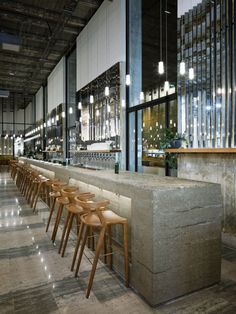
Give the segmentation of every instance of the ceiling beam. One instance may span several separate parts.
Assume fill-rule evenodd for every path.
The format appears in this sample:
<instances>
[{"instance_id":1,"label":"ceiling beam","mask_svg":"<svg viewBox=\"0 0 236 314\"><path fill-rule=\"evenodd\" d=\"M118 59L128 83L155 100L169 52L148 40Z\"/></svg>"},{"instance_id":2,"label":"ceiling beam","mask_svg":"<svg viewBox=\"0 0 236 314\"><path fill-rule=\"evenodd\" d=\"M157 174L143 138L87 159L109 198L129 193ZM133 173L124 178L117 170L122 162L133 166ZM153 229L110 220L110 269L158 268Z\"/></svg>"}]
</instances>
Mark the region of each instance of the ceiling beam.
<instances>
[{"instance_id":1,"label":"ceiling beam","mask_svg":"<svg viewBox=\"0 0 236 314\"><path fill-rule=\"evenodd\" d=\"M61 14L63 13L52 10L30 4L24 3L17 1L13 0L9 1L11 2L2 0L0 2L0 9L6 12L6 11L11 12L13 12L21 16L24 16L30 19L41 21L51 22L56 23L61 16ZM83 19L79 17L75 16L72 15L69 21L68 22L69 24L73 24L76 26L84 27L86 23L87 22Z\"/></svg>"},{"instance_id":2,"label":"ceiling beam","mask_svg":"<svg viewBox=\"0 0 236 314\"><path fill-rule=\"evenodd\" d=\"M41 28L48 30L48 35L50 38L50 30L46 21L42 23L43 22L36 19L33 19L24 14L21 14L16 12L12 12L5 9L1 9L0 7L0 14L1 20L6 20L9 22L10 19L12 19L16 22L18 22L21 24L22 24L26 21L30 21L33 26ZM67 26L63 28L62 32L76 34L80 33L81 27L80 25L76 26L65 25ZM52 28L56 27L57 26L53 26ZM56 25L56 23L53 24ZM0 2L1 4L1 0Z\"/></svg>"},{"instance_id":3,"label":"ceiling beam","mask_svg":"<svg viewBox=\"0 0 236 314\"><path fill-rule=\"evenodd\" d=\"M99 4L98 1L90 0L79 0L79 3L78 4L83 6L91 8L96 9L100 6L100 2Z\"/></svg>"},{"instance_id":4,"label":"ceiling beam","mask_svg":"<svg viewBox=\"0 0 236 314\"><path fill-rule=\"evenodd\" d=\"M48 34L42 34L44 33L39 34L35 32L29 32L28 30L23 32L20 35L21 38L24 39L37 42L40 42L44 44L49 38ZM0 31L11 34L15 35L19 35L19 28L14 27L10 27L10 25L6 26L5 24L0 24ZM68 40L66 39L57 39L56 45L65 47L66 46L68 45ZM9 21L8 18L7 20Z\"/></svg>"},{"instance_id":5,"label":"ceiling beam","mask_svg":"<svg viewBox=\"0 0 236 314\"><path fill-rule=\"evenodd\" d=\"M20 58L28 60L28 62L33 61L37 62L41 62L43 64L45 62L49 64L56 65L57 61L58 60L50 60L47 58L43 58L32 56L26 54L10 51L4 50L0 50L0 56L5 57L12 58L11 61L15 59L19 59Z\"/></svg>"},{"instance_id":6,"label":"ceiling beam","mask_svg":"<svg viewBox=\"0 0 236 314\"><path fill-rule=\"evenodd\" d=\"M4 56L1 58L0 59L0 65L9 65L11 67L15 67L24 68L35 69L35 67L29 60L26 62L23 61L23 59L16 59L15 57L13 62L12 57ZM46 62L43 66L45 66L41 69L44 71L50 72L53 67L56 64L50 65L49 66ZM9 58L11 59L10 61L8 60ZM13 68L10 69L13 70Z\"/></svg>"},{"instance_id":7,"label":"ceiling beam","mask_svg":"<svg viewBox=\"0 0 236 314\"><path fill-rule=\"evenodd\" d=\"M19 63L9 62L5 62L1 60L0 61L0 70L8 71L9 72L13 72L17 73L18 72L24 74L26 74L30 72L33 72L34 68L34 66L30 66L18 64ZM40 71L42 74L43 75L45 75L51 72L51 68L41 68ZM44 72L46 74L43 74Z\"/></svg>"}]
</instances>

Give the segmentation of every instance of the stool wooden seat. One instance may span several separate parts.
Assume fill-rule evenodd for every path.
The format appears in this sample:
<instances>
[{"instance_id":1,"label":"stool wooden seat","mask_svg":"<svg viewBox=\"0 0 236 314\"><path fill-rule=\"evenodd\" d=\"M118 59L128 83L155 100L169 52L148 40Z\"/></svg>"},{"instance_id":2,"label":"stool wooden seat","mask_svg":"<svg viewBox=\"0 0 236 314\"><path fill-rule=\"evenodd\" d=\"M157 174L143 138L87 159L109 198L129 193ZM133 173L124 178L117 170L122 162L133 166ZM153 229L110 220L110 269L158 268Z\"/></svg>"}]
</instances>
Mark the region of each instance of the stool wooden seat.
<instances>
[{"instance_id":1,"label":"stool wooden seat","mask_svg":"<svg viewBox=\"0 0 236 314\"><path fill-rule=\"evenodd\" d=\"M45 201L48 206L51 207L50 200L51 199L50 196L50 192L52 192L52 185L55 184L60 184L62 181L55 179L48 179L48 180L45 184Z\"/></svg>"},{"instance_id":2,"label":"stool wooden seat","mask_svg":"<svg viewBox=\"0 0 236 314\"><path fill-rule=\"evenodd\" d=\"M62 191L62 195L68 197L70 201L71 202L67 205L65 207L67 211L67 216L63 230L61 241L58 252L59 253L60 253L62 248L62 251L61 256L63 257L65 253L66 248L70 232L71 231L74 218L76 219L77 232L77 234L79 229L78 228L80 221L80 216L84 213L85 213L83 208L78 204L78 200L88 200L94 197L96 195L89 192L76 193L76 196L72 194L67 194L63 189Z\"/></svg>"},{"instance_id":3,"label":"stool wooden seat","mask_svg":"<svg viewBox=\"0 0 236 314\"><path fill-rule=\"evenodd\" d=\"M39 174L39 172L37 171L32 170L30 173L29 179L27 183L27 187L25 197L27 202L30 203L31 201L32 195L33 189L34 191L35 185L33 183L36 178Z\"/></svg>"},{"instance_id":4,"label":"stool wooden seat","mask_svg":"<svg viewBox=\"0 0 236 314\"><path fill-rule=\"evenodd\" d=\"M69 204L69 198L65 196L61 196L56 198L56 203L58 206L55 223L54 222L54 226L51 239L54 243L56 238L56 237L62 214L64 206L68 204ZM68 193L73 193L77 191L78 191L78 187L73 186L69 186L59 187L59 189L57 185L56 189L60 191L60 194L62 190L63 190ZM55 187L53 184L52 188L55 189Z\"/></svg>"},{"instance_id":5,"label":"stool wooden seat","mask_svg":"<svg viewBox=\"0 0 236 314\"><path fill-rule=\"evenodd\" d=\"M100 200L95 202L90 200L85 200L77 197L75 198L76 204L77 204L83 208L84 212L85 213L90 212L94 210L91 204L92 204L95 206L106 208L106 206L111 202L108 200ZM78 234L77 242L76 244L74 253L71 267L71 271L73 271L75 263L77 256L80 243L79 235ZM93 235L92 228L89 228L89 231L88 231L90 239L93 239L92 236ZM92 246L89 240L88 245L88 247L92 247L93 251L94 249L94 241L92 242ZM95 204L97 205L94 205Z\"/></svg>"},{"instance_id":6,"label":"stool wooden seat","mask_svg":"<svg viewBox=\"0 0 236 314\"><path fill-rule=\"evenodd\" d=\"M75 276L77 276L82 258L82 257L88 234L89 227L97 228L100 230L97 244L93 263L86 294L86 298L88 298L91 290L96 269L99 256L103 245L106 232L108 231L109 235L110 243L110 251L109 255L111 256L112 251L111 234L111 226L119 224L123 226L123 232L124 254L125 276L125 282L128 287L128 228L128 223L127 219L116 214L110 210L105 210L104 207L100 207L95 203L91 203L87 206L89 207L89 212L81 216L81 222L80 229L78 237L78 244L82 240L79 256L75 273ZM84 238L81 237L84 232Z\"/></svg>"},{"instance_id":7,"label":"stool wooden seat","mask_svg":"<svg viewBox=\"0 0 236 314\"><path fill-rule=\"evenodd\" d=\"M35 212L38 199L39 199L39 195L42 199L45 194L45 192L44 188L45 184L48 180L49 179L41 175L40 174L36 180L36 184L35 193L34 193L31 205L32 209L33 207L33 212Z\"/></svg>"},{"instance_id":8,"label":"stool wooden seat","mask_svg":"<svg viewBox=\"0 0 236 314\"><path fill-rule=\"evenodd\" d=\"M49 192L49 197L51 201L50 204L50 211L48 220L46 228L46 232L47 232L51 221L52 215L54 211L56 202L56 198L61 196L60 189L61 191L62 187L67 186L67 183L61 181L55 180L50 182L50 186L49 188L53 191Z\"/></svg>"}]
</instances>

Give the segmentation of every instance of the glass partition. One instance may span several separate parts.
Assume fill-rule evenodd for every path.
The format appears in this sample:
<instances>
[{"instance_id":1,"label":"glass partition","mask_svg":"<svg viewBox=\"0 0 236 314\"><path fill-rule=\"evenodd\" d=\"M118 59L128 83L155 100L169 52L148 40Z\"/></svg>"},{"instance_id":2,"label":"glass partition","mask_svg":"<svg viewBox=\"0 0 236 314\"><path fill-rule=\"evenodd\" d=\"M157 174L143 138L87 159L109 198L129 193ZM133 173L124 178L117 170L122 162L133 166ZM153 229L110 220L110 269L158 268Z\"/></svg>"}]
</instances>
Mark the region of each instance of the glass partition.
<instances>
[{"instance_id":1,"label":"glass partition","mask_svg":"<svg viewBox=\"0 0 236 314\"><path fill-rule=\"evenodd\" d=\"M186 66L186 73L182 75L178 73L179 126L179 131L187 134L190 143L192 147L208 147L212 148L223 147L234 147L236 139L235 128L235 80L236 76L235 65L235 18L235 6L234 1L217 0L215 1L204 0L179 19L178 24L178 64L182 59ZM194 74L194 78L189 78L189 69L193 66Z\"/></svg>"}]
</instances>

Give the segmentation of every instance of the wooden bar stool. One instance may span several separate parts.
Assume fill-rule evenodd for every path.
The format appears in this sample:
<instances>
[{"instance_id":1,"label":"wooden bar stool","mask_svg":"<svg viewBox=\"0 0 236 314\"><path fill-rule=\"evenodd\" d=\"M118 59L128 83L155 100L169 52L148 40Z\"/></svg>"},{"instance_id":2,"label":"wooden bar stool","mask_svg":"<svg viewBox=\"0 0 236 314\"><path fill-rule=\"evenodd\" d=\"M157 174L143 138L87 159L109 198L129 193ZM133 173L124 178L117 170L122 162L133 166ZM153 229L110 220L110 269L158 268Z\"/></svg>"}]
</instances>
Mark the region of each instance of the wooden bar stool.
<instances>
[{"instance_id":1,"label":"wooden bar stool","mask_svg":"<svg viewBox=\"0 0 236 314\"><path fill-rule=\"evenodd\" d=\"M35 212L37 203L40 196L42 199L45 193L44 187L46 182L48 181L48 178L45 177L41 175L39 175L37 179L35 180L37 180L36 184L36 188L35 192L31 206L33 208L33 212Z\"/></svg>"},{"instance_id":2,"label":"wooden bar stool","mask_svg":"<svg viewBox=\"0 0 236 314\"><path fill-rule=\"evenodd\" d=\"M24 189L27 179L29 171L29 169L30 169L28 165L25 165L24 168L23 174L23 178L20 188L20 192L23 194Z\"/></svg>"},{"instance_id":3,"label":"wooden bar stool","mask_svg":"<svg viewBox=\"0 0 236 314\"><path fill-rule=\"evenodd\" d=\"M75 200L76 200L76 204L83 208L84 213L87 213L93 210L91 204L95 204L100 207L106 208L106 207L110 202L109 200L105 200L95 201L87 200L79 198L76 197ZM82 230L79 229L77 240L74 253L71 267L71 271L75 270L74 269L74 267L77 256L80 243L80 239L79 232L83 232L83 227L82 225ZM95 245L94 244L94 239L93 232L92 228L89 228L88 235L88 246L90 249L91 247L94 252ZM92 240L92 243L89 241Z\"/></svg>"},{"instance_id":4,"label":"wooden bar stool","mask_svg":"<svg viewBox=\"0 0 236 314\"><path fill-rule=\"evenodd\" d=\"M78 200L89 200L94 197L96 195L89 192L77 193L66 193L63 189L62 192L61 190L62 196L68 197L70 202L65 207L67 211L67 216L66 221L64 226L61 240L58 252L60 254L62 248L62 251L61 256L64 257L65 252L70 232L71 231L74 218L76 219L77 232L77 234L79 229L78 228L80 221L80 216L85 213L82 207L79 205Z\"/></svg>"},{"instance_id":5,"label":"wooden bar stool","mask_svg":"<svg viewBox=\"0 0 236 314\"><path fill-rule=\"evenodd\" d=\"M60 196L56 198L56 204L54 205L58 205L58 206L55 223L54 222L54 226L51 239L54 243L55 241L59 225L61 219L62 213L64 206L69 204L69 200L68 197L67 197ZM59 188L60 194L62 189L66 192L73 192L78 191L78 188L74 186L66 186L68 187L63 187ZM53 189L54 189L54 184L53 187L52 185Z\"/></svg>"},{"instance_id":6,"label":"wooden bar stool","mask_svg":"<svg viewBox=\"0 0 236 314\"><path fill-rule=\"evenodd\" d=\"M27 171L26 176L23 189L22 193L24 197L25 196L26 198L27 191L30 185L31 176L34 171L33 169L29 167L26 171L26 173Z\"/></svg>"},{"instance_id":7,"label":"wooden bar stool","mask_svg":"<svg viewBox=\"0 0 236 314\"><path fill-rule=\"evenodd\" d=\"M32 170L34 171L31 171L29 179L27 185L26 193L25 197L27 202L30 203L31 198L34 187L35 187L33 183L36 178L39 174L39 173L40 172Z\"/></svg>"},{"instance_id":8,"label":"wooden bar stool","mask_svg":"<svg viewBox=\"0 0 236 314\"><path fill-rule=\"evenodd\" d=\"M46 228L46 232L47 232L51 221L52 215L55 209L56 198L61 196L61 192L60 194L61 189L65 186L67 186L67 183L60 181L56 180L52 180L50 183L50 185L49 189L51 190L49 193L49 197L51 201L50 202L50 211Z\"/></svg>"},{"instance_id":9,"label":"wooden bar stool","mask_svg":"<svg viewBox=\"0 0 236 314\"><path fill-rule=\"evenodd\" d=\"M127 288L129 280L128 269L128 223L127 219L120 216L116 214L110 210L106 210L95 203L90 203L88 207L88 213L81 216L81 222L80 229L78 237L78 242L79 244L82 238L82 232L84 235L81 245L79 256L75 273L75 276L77 276L82 258L82 257L88 234L89 227L96 228L100 230L93 263L86 294L86 298L88 298L90 294L97 265L98 260L104 241L105 235L107 231L111 234L111 226L119 224L123 226L123 233L124 253L125 275L125 281ZM112 254L111 249L112 241L110 236L110 251L109 255Z\"/></svg>"}]
</instances>

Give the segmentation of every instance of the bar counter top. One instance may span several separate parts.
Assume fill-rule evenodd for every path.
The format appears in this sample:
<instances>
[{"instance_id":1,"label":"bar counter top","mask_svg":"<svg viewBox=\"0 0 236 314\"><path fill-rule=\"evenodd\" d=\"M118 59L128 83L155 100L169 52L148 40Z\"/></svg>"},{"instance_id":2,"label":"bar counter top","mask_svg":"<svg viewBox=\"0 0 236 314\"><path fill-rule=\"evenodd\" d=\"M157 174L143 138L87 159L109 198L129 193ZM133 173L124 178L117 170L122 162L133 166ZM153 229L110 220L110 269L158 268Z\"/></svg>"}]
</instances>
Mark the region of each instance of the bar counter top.
<instances>
[{"instance_id":1,"label":"bar counter top","mask_svg":"<svg viewBox=\"0 0 236 314\"><path fill-rule=\"evenodd\" d=\"M65 166L24 158L19 159L23 162L38 167L43 171L55 173L55 177L68 182L73 185L77 185L81 191L89 191L95 194L97 198L105 198L110 200L109 207L119 215L128 219L129 233L130 279L130 285L143 296L150 305L155 306L167 301L211 285L220 281L221 257L221 224L222 202L220 184L195 181L170 177L162 177L155 175L122 171L117 175L113 171L84 169L71 166ZM124 270L121 256L114 254L113 269L122 275ZM122 244L122 231L118 228L114 228L112 232L114 242Z\"/></svg>"},{"instance_id":2,"label":"bar counter top","mask_svg":"<svg viewBox=\"0 0 236 314\"><path fill-rule=\"evenodd\" d=\"M169 149L165 149L165 152L170 153L179 153L183 154L204 153L211 154L228 153L236 153L236 148L179 148L177 149L171 148Z\"/></svg>"},{"instance_id":3,"label":"bar counter top","mask_svg":"<svg viewBox=\"0 0 236 314\"><path fill-rule=\"evenodd\" d=\"M120 171L119 174L115 174L113 170L94 170L83 168L71 166L63 166L59 164L31 159L21 157L20 160L27 161L36 166L51 170L55 172L57 177L64 179L72 178L77 179L87 178L88 180L91 179L93 183L95 179L99 180L101 185L106 183L111 184L116 184L116 186L128 186L135 189L135 191L140 190L152 191L165 189L166 190L179 189L196 186L203 187L209 184L208 183L177 178L175 177L161 177L156 175L131 172L127 171Z\"/></svg>"}]
</instances>

